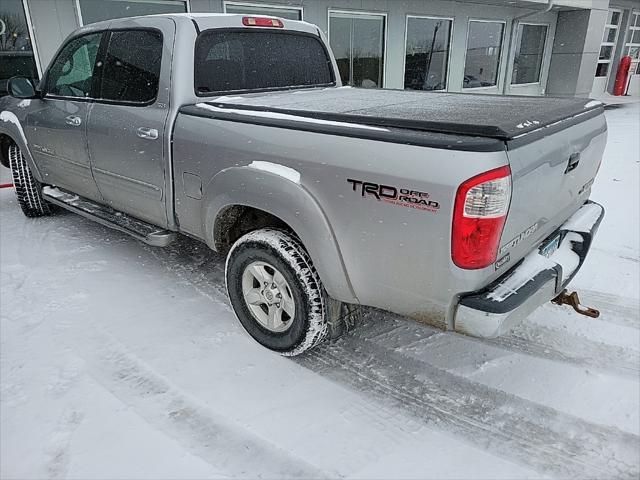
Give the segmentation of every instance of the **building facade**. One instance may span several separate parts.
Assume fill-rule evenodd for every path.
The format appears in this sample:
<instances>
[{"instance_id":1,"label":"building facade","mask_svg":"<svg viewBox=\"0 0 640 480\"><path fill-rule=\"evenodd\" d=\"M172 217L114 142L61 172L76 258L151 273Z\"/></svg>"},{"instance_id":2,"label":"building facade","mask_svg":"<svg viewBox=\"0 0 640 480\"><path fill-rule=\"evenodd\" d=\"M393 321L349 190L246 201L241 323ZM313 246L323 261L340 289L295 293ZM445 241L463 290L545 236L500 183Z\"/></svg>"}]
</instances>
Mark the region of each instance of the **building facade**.
<instances>
[{"instance_id":1,"label":"building facade","mask_svg":"<svg viewBox=\"0 0 640 480\"><path fill-rule=\"evenodd\" d=\"M272 15L314 23L326 34L336 57L343 83L361 87L370 87L521 95L600 96L605 92L612 92L619 60L627 54L633 58L631 79L627 87L629 95L640 95L640 0L461 0L114 0L0 0L0 93L6 89L6 80L15 74L39 78L65 37L79 26L106 19L145 14L180 12L246 13Z\"/></svg>"}]
</instances>

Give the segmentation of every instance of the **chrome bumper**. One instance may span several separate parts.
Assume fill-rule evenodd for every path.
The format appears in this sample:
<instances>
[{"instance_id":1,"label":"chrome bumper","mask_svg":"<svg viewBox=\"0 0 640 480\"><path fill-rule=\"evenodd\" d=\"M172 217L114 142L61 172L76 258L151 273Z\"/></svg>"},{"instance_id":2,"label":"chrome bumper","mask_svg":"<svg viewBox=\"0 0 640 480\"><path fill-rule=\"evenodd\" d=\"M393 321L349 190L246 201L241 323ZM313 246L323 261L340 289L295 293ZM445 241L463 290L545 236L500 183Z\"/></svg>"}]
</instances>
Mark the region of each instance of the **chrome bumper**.
<instances>
[{"instance_id":1,"label":"chrome bumper","mask_svg":"<svg viewBox=\"0 0 640 480\"><path fill-rule=\"evenodd\" d=\"M454 317L454 329L459 332L478 337L494 338L507 332L541 305L559 295L583 264L594 236L604 215L604 207L589 200L554 233L562 235L557 251L548 258L540 254L538 250L533 251L502 277L483 290L461 296Z\"/></svg>"}]
</instances>

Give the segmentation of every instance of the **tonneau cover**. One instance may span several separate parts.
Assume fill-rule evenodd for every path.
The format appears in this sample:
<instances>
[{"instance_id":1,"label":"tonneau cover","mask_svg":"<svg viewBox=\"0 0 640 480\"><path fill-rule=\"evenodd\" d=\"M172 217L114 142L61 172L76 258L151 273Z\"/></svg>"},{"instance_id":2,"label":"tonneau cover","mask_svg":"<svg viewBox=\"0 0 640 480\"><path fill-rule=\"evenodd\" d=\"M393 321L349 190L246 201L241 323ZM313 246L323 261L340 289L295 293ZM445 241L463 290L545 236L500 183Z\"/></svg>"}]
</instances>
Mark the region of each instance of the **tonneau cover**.
<instances>
[{"instance_id":1,"label":"tonneau cover","mask_svg":"<svg viewBox=\"0 0 640 480\"><path fill-rule=\"evenodd\" d=\"M409 129L495 139L508 142L526 137L536 137L550 133L545 127L563 129L578 121L582 121L602 113L603 103L589 99L475 94L418 92L407 90L340 88L308 89L226 96L206 100L207 104L220 108L256 110L292 115L323 120L356 123L362 125ZM527 143L535 138L528 138L517 143ZM536 131L538 135L528 135Z\"/></svg>"}]
</instances>

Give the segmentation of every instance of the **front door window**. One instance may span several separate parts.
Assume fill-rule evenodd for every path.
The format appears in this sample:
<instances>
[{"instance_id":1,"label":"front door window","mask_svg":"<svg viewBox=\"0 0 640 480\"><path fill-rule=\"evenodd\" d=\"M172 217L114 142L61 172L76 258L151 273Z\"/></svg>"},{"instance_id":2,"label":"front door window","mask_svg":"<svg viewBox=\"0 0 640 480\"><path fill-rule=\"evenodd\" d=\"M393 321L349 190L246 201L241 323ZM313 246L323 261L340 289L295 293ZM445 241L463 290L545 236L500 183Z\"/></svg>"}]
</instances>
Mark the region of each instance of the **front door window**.
<instances>
[{"instance_id":1,"label":"front door window","mask_svg":"<svg viewBox=\"0 0 640 480\"><path fill-rule=\"evenodd\" d=\"M49 95L78 98L85 98L91 96L93 73L96 66L96 59L103 33L94 33L73 39L63 48L52 65L47 75L46 93Z\"/></svg>"}]
</instances>

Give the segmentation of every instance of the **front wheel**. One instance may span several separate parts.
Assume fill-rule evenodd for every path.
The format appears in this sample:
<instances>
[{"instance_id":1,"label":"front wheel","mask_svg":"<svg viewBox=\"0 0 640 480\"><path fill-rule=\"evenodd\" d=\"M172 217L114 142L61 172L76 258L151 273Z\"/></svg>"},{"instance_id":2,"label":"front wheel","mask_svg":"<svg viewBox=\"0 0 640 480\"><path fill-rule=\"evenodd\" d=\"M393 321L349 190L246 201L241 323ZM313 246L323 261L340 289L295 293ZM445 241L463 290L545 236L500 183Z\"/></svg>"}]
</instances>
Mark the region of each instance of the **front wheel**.
<instances>
[{"instance_id":1,"label":"front wheel","mask_svg":"<svg viewBox=\"0 0 640 480\"><path fill-rule=\"evenodd\" d=\"M17 145L13 144L8 148L8 153L10 168L12 172L14 188L18 202L25 216L30 217L37 217L52 214L52 205L46 202L42 196L42 186L34 177L23 154Z\"/></svg>"},{"instance_id":2,"label":"front wheel","mask_svg":"<svg viewBox=\"0 0 640 480\"><path fill-rule=\"evenodd\" d=\"M299 240L281 230L267 228L250 232L235 242L228 255L226 265L226 279L228 294L237 317L247 332L262 345L283 355L290 356L298 355L320 343L327 335L326 297L320 280L310 258Z\"/></svg>"}]
</instances>

